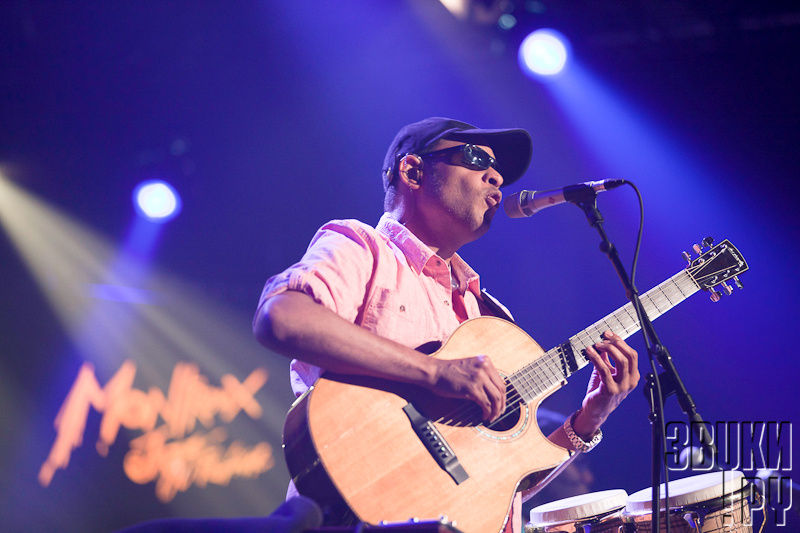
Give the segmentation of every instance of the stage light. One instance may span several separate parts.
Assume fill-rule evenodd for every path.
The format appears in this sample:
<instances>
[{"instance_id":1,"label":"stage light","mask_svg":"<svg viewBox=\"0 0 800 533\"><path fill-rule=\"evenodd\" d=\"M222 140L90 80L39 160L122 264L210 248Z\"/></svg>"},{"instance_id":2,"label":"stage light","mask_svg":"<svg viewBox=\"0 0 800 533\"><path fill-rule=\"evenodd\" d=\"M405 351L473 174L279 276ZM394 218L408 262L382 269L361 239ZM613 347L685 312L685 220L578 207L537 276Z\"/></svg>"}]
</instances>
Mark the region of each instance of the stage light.
<instances>
[{"instance_id":1,"label":"stage light","mask_svg":"<svg viewBox=\"0 0 800 533\"><path fill-rule=\"evenodd\" d=\"M457 18L462 19L466 19L469 12L469 0L440 0L443 6L453 15Z\"/></svg>"},{"instance_id":2,"label":"stage light","mask_svg":"<svg viewBox=\"0 0 800 533\"><path fill-rule=\"evenodd\" d=\"M509 13L505 13L499 17L498 22L498 27L504 30L509 30L513 28L518 23L517 19L513 15Z\"/></svg>"},{"instance_id":3,"label":"stage light","mask_svg":"<svg viewBox=\"0 0 800 533\"><path fill-rule=\"evenodd\" d=\"M520 45L518 57L521 68L529 75L536 76L553 76L562 72L567 63L569 52L568 42L564 36L552 29L539 29L528 35Z\"/></svg>"},{"instance_id":4,"label":"stage light","mask_svg":"<svg viewBox=\"0 0 800 533\"><path fill-rule=\"evenodd\" d=\"M174 217L180 212L181 204L180 198L178 194L172 186L165 182L160 180L152 180L141 183L137 186L133 194L134 204L138 212L149 220L156 222L164 222Z\"/></svg>"}]
</instances>

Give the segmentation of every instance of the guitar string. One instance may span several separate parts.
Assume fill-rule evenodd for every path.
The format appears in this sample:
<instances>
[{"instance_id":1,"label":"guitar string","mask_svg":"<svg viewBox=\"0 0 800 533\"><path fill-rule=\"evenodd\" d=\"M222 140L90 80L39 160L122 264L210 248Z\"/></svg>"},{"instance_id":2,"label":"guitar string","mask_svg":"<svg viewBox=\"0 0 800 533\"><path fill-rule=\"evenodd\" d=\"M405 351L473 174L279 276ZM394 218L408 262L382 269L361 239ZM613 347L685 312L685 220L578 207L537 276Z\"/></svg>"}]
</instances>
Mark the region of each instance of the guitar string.
<instances>
[{"instance_id":1,"label":"guitar string","mask_svg":"<svg viewBox=\"0 0 800 533\"><path fill-rule=\"evenodd\" d=\"M626 338L639 329L639 324L633 320L628 307L624 307L588 329L571 339L571 341L580 341L585 346L592 344L592 338L600 338L600 333L603 328L599 328L598 324L603 324L608 329L614 329L620 332L620 328L616 328L612 327L610 322L617 322ZM673 297L677 297L677 302L670 299L665 286L661 286L657 289L664 295L668 308L673 306L685 299L686 295L680 290L676 292L672 291ZM537 394L550 387L547 384L543 385L539 382L539 386L534 389ZM645 307L649 303L650 297L644 299ZM543 360L544 363L552 362L552 357ZM657 301L652 301L654 307L658 307ZM627 323L623 320L625 316L629 317ZM511 403L512 408L516 407L515 403Z\"/></svg>"},{"instance_id":2,"label":"guitar string","mask_svg":"<svg viewBox=\"0 0 800 533\"><path fill-rule=\"evenodd\" d=\"M530 392L534 392L534 397L562 380L559 374L566 376L553 362L561 363L563 356L558 348L545 354L540 358L509 377L506 383L506 392L507 398L506 409L502 415L489 425L496 425L515 413L518 406L523 400L523 394L519 391L520 385L526 385L525 390L530 397ZM613 329L609 323L611 319L616 320L622 328L626 338L639 327L635 324L626 327L614 313L586 330L595 332L597 339L601 329ZM445 417L439 420L459 418L458 414L464 415L469 414L472 419L478 409L477 405L470 403L453 416ZM521 383L518 379L516 387L512 379L522 376L527 383ZM590 346L592 335L583 334L590 339L585 345ZM601 328L597 325L602 323L607 328Z\"/></svg>"},{"instance_id":3,"label":"guitar string","mask_svg":"<svg viewBox=\"0 0 800 533\"><path fill-rule=\"evenodd\" d=\"M524 384L517 379L518 385L525 385L531 391L535 391L531 401L539 394L561 381L561 368L551 365L557 357L559 363L563 362L564 355L558 346L513 374L508 379L504 378L506 386L507 407L503 414L491 424L496 424L515 412L517 406L525 399L510 378L524 378ZM703 264L696 267L689 267L652 289L642 296L642 304L648 314L655 310L654 319L681 302L699 289L699 282L691 274L708 265ZM569 342L580 341L584 349L592 344L591 338L600 338L600 324L605 325L607 329L612 329L607 320L614 319L621 325L627 338L641 327L630 313L631 304L627 304L620 309L570 338ZM436 421L453 420L478 409L476 404L469 402L466 407L462 406L445 417L441 417ZM676 302L672 301L664 288L673 284L679 294ZM631 318L631 326L626 326L619 317L623 311ZM666 304L663 310L658 307L658 291L662 294ZM687 295L680 287L681 281L690 286ZM646 309L648 304L652 306L651 310ZM537 372L543 368L545 372ZM546 371L550 373L548 378ZM725 280L730 279L728 275ZM564 378L568 377L565 373Z\"/></svg>"},{"instance_id":4,"label":"guitar string","mask_svg":"<svg viewBox=\"0 0 800 533\"><path fill-rule=\"evenodd\" d=\"M563 379L558 375L563 373L560 367L563 355L558 353L560 347L547 352L543 356L528 364L504 380L506 393L506 408L503 414L490 425L495 425L514 413L522 402L528 403L537 396ZM652 314L647 308L647 304L651 304L656 313L656 318L682 301L698 289L690 271L687 277L686 272L692 270L687 268L644 294L641 299L647 313ZM620 317L624 312L632 319L629 308L631 304L626 305L569 339L571 344L573 339L581 341L584 349L592 344L591 339L600 337L601 330L614 329L607 321L616 320L622 328L626 338L641 328L636 320L631 320L631 325L626 325ZM474 402L470 402L439 418L434 422L454 421L480 410ZM526 383L522 383L517 379L518 385L523 385L527 392L534 391L533 397L526 401L511 379L523 377ZM677 298L673 303L665 289L673 284L679 294L673 293ZM689 286L688 296L680 287L681 282ZM663 296L661 304L666 304L663 310L658 307L659 293ZM558 359L559 366L551 364ZM606 325L605 329L599 327L600 324ZM468 421L475 416L468 416Z\"/></svg>"},{"instance_id":5,"label":"guitar string","mask_svg":"<svg viewBox=\"0 0 800 533\"><path fill-rule=\"evenodd\" d=\"M517 389L511 381L511 375L508 379L504 380L506 384L506 392L507 398L506 405L506 409L502 415L491 424L497 424L515 412L517 406L524 401ZM445 420L453 420L457 418L462 418L473 419L475 411L479 411L478 406L471 401L467 404L462 406L456 411L439 418L436 422L441 422ZM546 358L552 359L552 354L546 353L545 355L534 362L535 364ZM533 377L540 377L537 373L533 372ZM537 392L537 394L547 389L543 388ZM541 380L537 383L544 384ZM472 415L467 418L467 414Z\"/></svg>"},{"instance_id":6,"label":"guitar string","mask_svg":"<svg viewBox=\"0 0 800 533\"><path fill-rule=\"evenodd\" d=\"M493 421L491 425L497 424L515 412L517 407L523 400L522 395L510 378L520 376L533 383L534 397L557 383L561 379L552 364L557 357L560 361L562 356L554 349L514 374L506 381L506 394L507 398L506 409L503 414L497 420ZM596 323L574 337L584 336L589 342L583 342L585 346L592 345L590 331L595 333L595 337L600 338L600 330L613 329L608 320L616 320L622 328L626 338L640 328L636 322L626 326L617 315L621 315L623 310L630 314L624 305L623 308ZM437 420L439 422L446 420L453 420L478 411L478 406L471 402L465 406L450 414ZM664 286L660 285L649 292L662 292L668 309L675 305L669 298L664 290ZM661 314L656 302L657 294L653 298L649 293L643 296L643 304L652 303L654 308ZM549 372L549 376L545 373L536 371L543 369ZM599 327L600 323L606 326L606 328ZM531 381L530 377L537 378Z\"/></svg>"},{"instance_id":7,"label":"guitar string","mask_svg":"<svg viewBox=\"0 0 800 533\"><path fill-rule=\"evenodd\" d=\"M529 377L540 378L533 380L535 393L534 397L544 391L556 384L560 379L555 380L547 377L547 375L536 371L542 369L542 367L552 367L555 360L560 358L555 349L546 353L541 357L532 363L523 367L528 370L523 377ZM519 370L506 381L507 400L506 409L502 415L490 425L495 425L514 413L518 405L522 403L527 403L510 378L522 373ZM476 413L479 409L477 405L471 402L454 412L440 418L435 422L441 422L445 420L451 420L462 417L473 419ZM467 413L472 416L466 417ZM552 369L551 376L554 376ZM507 393L510 389L511 393Z\"/></svg>"}]
</instances>

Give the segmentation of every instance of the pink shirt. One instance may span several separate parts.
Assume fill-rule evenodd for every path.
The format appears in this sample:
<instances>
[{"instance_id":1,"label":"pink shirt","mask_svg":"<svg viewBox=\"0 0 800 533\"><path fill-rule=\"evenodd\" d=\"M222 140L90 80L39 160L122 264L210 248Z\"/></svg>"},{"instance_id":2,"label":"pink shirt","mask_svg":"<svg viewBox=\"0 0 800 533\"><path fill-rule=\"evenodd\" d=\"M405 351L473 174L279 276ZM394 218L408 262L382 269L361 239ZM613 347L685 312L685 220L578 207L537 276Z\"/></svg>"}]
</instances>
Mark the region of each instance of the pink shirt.
<instances>
[{"instance_id":1,"label":"pink shirt","mask_svg":"<svg viewBox=\"0 0 800 533\"><path fill-rule=\"evenodd\" d=\"M450 267L404 226L385 213L375 228L356 220L333 220L320 228L300 261L267 281L259 302L259 308L266 299L288 290L302 291L340 316L376 334L414 348L433 341L444 342L464 319L493 314L481 301L479 275L455 253L451 258ZM290 365L291 386L296 396L301 396L319 377L322 369L294 358ZM521 498L517 492L512 517L513 531L521 529ZM290 483L287 498L297 494L295 487Z\"/></svg>"},{"instance_id":2,"label":"pink shirt","mask_svg":"<svg viewBox=\"0 0 800 533\"><path fill-rule=\"evenodd\" d=\"M479 303L480 287L478 274L456 254L450 260L456 287L451 286L451 275L447 264L401 224L384 214L375 228L355 220L335 220L324 225L315 235L302 260L267 281L259 303L286 290L302 291L340 316L377 334L413 348L429 342L446 340L464 319L492 313ZM320 375L320 368L295 359L291 364L291 382L294 393L299 396L312 385Z\"/></svg>"}]
</instances>

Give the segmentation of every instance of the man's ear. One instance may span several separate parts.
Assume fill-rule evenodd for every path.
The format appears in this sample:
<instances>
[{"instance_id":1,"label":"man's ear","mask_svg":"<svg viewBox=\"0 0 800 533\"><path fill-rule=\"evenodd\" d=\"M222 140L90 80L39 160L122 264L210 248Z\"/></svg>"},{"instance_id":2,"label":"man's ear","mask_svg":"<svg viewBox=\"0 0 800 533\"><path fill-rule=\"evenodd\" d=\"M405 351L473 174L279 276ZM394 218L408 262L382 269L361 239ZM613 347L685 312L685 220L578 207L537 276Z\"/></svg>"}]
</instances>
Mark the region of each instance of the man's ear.
<instances>
[{"instance_id":1,"label":"man's ear","mask_svg":"<svg viewBox=\"0 0 800 533\"><path fill-rule=\"evenodd\" d=\"M422 172L423 162L421 158L415 154L407 154L399 160L398 173L400 181L404 183L410 189L415 190L420 188L422 179Z\"/></svg>"}]
</instances>

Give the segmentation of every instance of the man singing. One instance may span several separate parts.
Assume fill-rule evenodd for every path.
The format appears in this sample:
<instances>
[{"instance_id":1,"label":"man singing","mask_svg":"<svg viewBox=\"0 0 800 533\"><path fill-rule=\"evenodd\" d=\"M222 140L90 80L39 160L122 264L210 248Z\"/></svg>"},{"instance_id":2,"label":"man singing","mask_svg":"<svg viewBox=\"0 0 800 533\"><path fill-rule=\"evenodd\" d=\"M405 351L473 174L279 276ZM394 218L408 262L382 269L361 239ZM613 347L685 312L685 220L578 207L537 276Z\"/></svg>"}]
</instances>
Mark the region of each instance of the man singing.
<instances>
[{"instance_id":1,"label":"man singing","mask_svg":"<svg viewBox=\"0 0 800 533\"><path fill-rule=\"evenodd\" d=\"M496 420L506 409L506 385L490 358L479 353L465 353L457 359L432 358L413 348L435 341L444 342L462 322L485 314L509 318L502 306L481 290L479 275L456 253L462 246L481 237L488 230L502 198L501 187L517 181L528 167L532 149L529 133L520 129L483 129L452 119L433 117L402 127L385 156L382 175L385 191L384 214L375 227L356 220L333 220L318 230L301 261L267 281L254 320L254 333L260 342L276 352L298 358L291 362L291 384L298 397L325 372L374 377L425 387L437 396L470 400L480 407L485 422ZM594 368L582 406L548 437L552 442L571 451L587 451L601 439L600 426L639 381L636 352L609 330L603 339L585 351ZM506 529L521 530L519 494Z\"/></svg>"}]
</instances>

